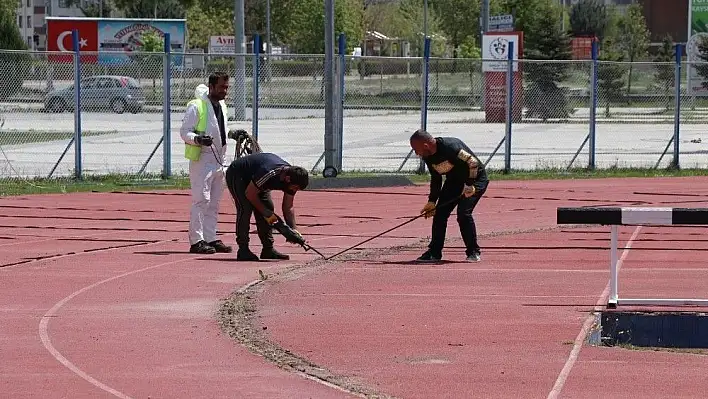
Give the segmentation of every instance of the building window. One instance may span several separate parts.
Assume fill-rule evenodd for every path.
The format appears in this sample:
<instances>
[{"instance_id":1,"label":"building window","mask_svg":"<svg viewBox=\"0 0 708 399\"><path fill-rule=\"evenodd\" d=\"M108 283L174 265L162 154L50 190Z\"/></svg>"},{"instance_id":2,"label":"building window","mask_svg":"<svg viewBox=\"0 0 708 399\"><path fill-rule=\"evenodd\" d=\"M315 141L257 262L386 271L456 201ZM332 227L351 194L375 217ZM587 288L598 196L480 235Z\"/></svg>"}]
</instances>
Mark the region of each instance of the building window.
<instances>
[{"instance_id":1,"label":"building window","mask_svg":"<svg viewBox=\"0 0 708 399\"><path fill-rule=\"evenodd\" d=\"M31 16L27 16L27 28L31 28L32 26L32 18Z\"/></svg>"},{"instance_id":2,"label":"building window","mask_svg":"<svg viewBox=\"0 0 708 399\"><path fill-rule=\"evenodd\" d=\"M69 8L67 0L59 0L58 2L58 6L61 8Z\"/></svg>"},{"instance_id":3,"label":"building window","mask_svg":"<svg viewBox=\"0 0 708 399\"><path fill-rule=\"evenodd\" d=\"M22 16L18 16L18 26L19 28L23 28L23 21Z\"/></svg>"},{"instance_id":4,"label":"building window","mask_svg":"<svg viewBox=\"0 0 708 399\"><path fill-rule=\"evenodd\" d=\"M32 6L32 0L26 0L26 7L31 8Z\"/></svg>"}]
</instances>

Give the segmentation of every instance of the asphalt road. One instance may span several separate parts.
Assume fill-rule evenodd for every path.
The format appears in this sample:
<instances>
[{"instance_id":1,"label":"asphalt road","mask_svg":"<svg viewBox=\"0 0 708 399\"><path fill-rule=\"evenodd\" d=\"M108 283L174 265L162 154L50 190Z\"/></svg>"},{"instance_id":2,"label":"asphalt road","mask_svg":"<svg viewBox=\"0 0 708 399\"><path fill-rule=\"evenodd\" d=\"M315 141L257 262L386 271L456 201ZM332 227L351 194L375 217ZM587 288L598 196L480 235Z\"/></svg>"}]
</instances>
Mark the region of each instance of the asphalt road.
<instances>
[{"instance_id":1,"label":"asphalt road","mask_svg":"<svg viewBox=\"0 0 708 399\"><path fill-rule=\"evenodd\" d=\"M82 115L82 130L87 131L109 131L115 133L83 137L82 144L84 173L135 173L141 169L162 137L163 125L161 114L112 114L87 112ZM419 112L352 110L344 117L344 170L395 171L400 167L409 151L408 139L410 134L421 125ZM273 119L262 111L259 126L259 142L266 151L278 153L294 164L312 169L324 150L324 110L291 110L267 110L287 119ZM597 167L639 167L654 166L673 133L673 124L623 123L619 124L597 123ZM526 169L567 166L590 130L587 124L520 124L513 124L512 139L512 167ZM504 136L505 124L459 122L480 119L480 112L429 112L427 129L438 135L451 135L464 139L485 162ZM0 178L15 175L30 176L48 176L70 140L48 142L5 145L0 153ZM21 113L7 113L5 129L31 130L74 131L73 114ZM703 125L685 125L681 127L681 162L683 167L708 167L707 144L693 141L705 135ZM188 164L183 155L183 146L179 135L182 113L172 113L171 118L172 173L186 172ZM74 165L73 145L55 171L55 175L71 175ZM162 169L162 150L160 146L146 168L147 172L159 173ZM504 168L504 147L503 143L488 165L493 168ZM587 166L587 144L574 165ZM228 127L251 129L251 122L230 122ZM404 165L404 170L414 170L418 160L412 159ZM671 158L671 147L661 166L667 165ZM233 147L228 151L233 157Z\"/></svg>"}]
</instances>

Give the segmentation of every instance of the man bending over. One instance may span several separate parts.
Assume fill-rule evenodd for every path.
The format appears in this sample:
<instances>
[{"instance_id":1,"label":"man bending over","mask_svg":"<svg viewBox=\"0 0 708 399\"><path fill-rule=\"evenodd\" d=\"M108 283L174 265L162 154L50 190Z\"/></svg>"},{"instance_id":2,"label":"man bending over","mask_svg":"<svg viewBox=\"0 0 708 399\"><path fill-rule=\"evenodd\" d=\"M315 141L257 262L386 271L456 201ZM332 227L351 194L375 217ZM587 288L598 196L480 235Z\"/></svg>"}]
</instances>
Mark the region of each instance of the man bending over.
<instances>
[{"instance_id":1,"label":"man bending over","mask_svg":"<svg viewBox=\"0 0 708 399\"><path fill-rule=\"evenodd\" d=\"M237 209L236 226L236 241L238 246L237 261L255 261L259 259L249 248L249 235L251 214L255 214L258 235L262 244L261 259L271 259L288 260L289 256L281 253L274 249L274 242L272 225L278 221L278 217L274 212L274 206L270 194L270 190L279 190L284 192L282 203L282 211L285 223L297 232L294 209L294 197L297 191L306 189L309 181L308 172L301 167L293 166L275 154L260 152L238 158L231 163L226 172L226 178L227 186L233 198Z\"/></svg>"}]
</instances>

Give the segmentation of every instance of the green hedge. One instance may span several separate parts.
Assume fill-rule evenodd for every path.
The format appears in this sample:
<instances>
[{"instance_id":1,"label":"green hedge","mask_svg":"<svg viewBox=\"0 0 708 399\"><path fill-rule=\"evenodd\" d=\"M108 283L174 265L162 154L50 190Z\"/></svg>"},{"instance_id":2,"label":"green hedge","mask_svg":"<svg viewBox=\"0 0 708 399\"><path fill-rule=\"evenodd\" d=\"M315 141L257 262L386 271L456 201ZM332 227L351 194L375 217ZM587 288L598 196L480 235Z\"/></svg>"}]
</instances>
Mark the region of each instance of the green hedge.
<instances>
[{"instance_id":1,"label":"green hedge","mask_svg":"<svg viewBox=\"0 0 708 399\"><path fill-rule=\"evenodd\" d=\"M410 73L413 74L421 74L422 68L422 59L370 58L363 58L355 61L359 74L363 76L382 75L397 75ZM472 73L481 71L481 61L468 59L433 59L429 61L429 72L432 73Z\"/></svg>"}]
</instances>

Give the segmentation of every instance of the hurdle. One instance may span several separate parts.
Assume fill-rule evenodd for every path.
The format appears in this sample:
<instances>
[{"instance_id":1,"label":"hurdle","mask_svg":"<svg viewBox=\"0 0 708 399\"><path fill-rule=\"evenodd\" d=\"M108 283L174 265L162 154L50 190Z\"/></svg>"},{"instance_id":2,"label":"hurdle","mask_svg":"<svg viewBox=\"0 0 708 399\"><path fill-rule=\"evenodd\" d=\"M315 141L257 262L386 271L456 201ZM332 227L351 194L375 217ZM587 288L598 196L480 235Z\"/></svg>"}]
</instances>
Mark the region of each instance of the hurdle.
<instances>
[{"instance_id":1,"label":"hurdle","mask_svg":"<svg viewBox=\"0 0 708 399\"><path fill-rule=\"evenodd\" d=\"M641 207L557 207L557 224L610 225L610 287L607 308L615 308L620 305L677 306L708 306L708 299L676 299L644 298L620 298L618 294L618 230L621 225L634 226L702 225L708 225L708 208Z\"/></svg>"}]
</instances>

